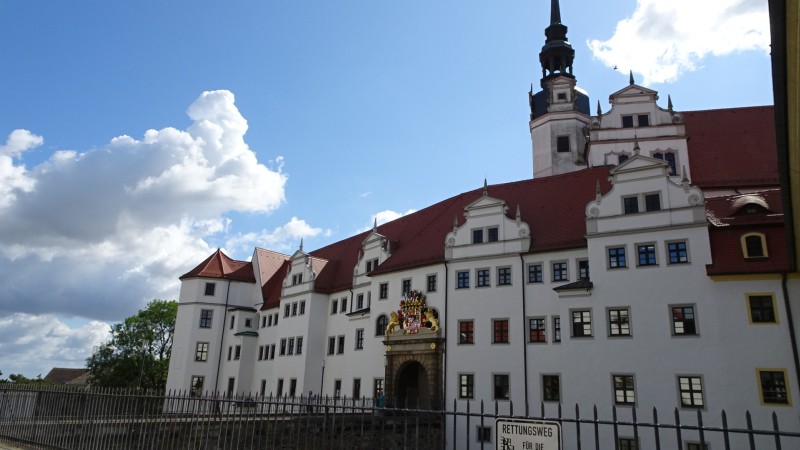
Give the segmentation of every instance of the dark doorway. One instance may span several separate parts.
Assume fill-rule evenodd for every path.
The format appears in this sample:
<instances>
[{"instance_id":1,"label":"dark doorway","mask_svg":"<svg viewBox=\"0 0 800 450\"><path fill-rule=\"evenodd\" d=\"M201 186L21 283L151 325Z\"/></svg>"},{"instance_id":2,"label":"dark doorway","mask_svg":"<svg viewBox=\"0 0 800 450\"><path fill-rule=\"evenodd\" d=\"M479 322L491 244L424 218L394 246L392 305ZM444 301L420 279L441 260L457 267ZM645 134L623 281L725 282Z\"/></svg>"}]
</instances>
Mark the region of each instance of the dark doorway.
<instances>
[{"instance_id":1,"label":"dark doorway","mask_svg":"<svg viewBox=\"0 0 800 450\"><path fill-rule=\"evenodd\" d=\"M427 409L431 407L431 402L430 395L425 368L419 362L413 361L405 365L401 370L397 379L397 388L396 397L398 407L414 409L418 408Z\"/></svg>"}]
</instances>

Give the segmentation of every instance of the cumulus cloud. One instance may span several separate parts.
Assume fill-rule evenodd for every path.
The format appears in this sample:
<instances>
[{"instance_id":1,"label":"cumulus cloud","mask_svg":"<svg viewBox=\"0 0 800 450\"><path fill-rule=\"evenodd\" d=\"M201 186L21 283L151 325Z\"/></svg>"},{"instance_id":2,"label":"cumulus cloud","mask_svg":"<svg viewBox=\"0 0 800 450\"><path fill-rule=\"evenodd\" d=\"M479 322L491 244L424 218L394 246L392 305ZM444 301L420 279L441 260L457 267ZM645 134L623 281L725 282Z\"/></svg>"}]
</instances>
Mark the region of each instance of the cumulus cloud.
<instances>
[{"instance_id":1,"label":"cumulus cloud","mask_svg":"<svg viewBox=\"0 0 800 450\"><path fill-rule=\"evenodd\" d=\"M272 230L263 230L259 232L240 234L229 238L226 243L226 248L230 250L252 250L254 246L266 247L271 250L288 253L298 248L301 239L320 236L327 237L332 236L332 230L312 227L304 220L292 217L289 222Z\"/></svg>"},{"instance_id":2,"label":"cumulus cloud","mask_svg":"<svg viewBox=\"0 0 800 450\"><path fill-rule=\"evenodd\" d=\"M42 144L43 139L26 130L14 130L0 149L0 271L0 313L51 314L115 321L132 314L153 298L176 298L179 275L214 251L207 241L212 237L226 234L231 222L227 215L232 212L269 213L285 203L284 189L287 180L281 156L267 163L260 163L244 139L248 123L235 106L233 94L227 91L204 92L186 111L193 122L186 130L167 128L146 131L142 137L118 136L100 148L84 151L56 151L45 161L31 168L24 166L24 152Z\"/></svg>"},{"instance_id":3,"label":"cumulus cloud","mask_svg":"<svg viewBox=\"0 0 800 450\"><path fill-rule=\"evenodd\" d=\"M3 365L0 369L5 377L13 373L22 373L30 377L40 374L43 378L52 367L84 367L86 358L91 355L93 347L108 339L110 329L108 324L97 321L90 321L72 328L52 315L34 315L18 313L0 318L0 352L3 356Z\"/></svg>"},{"instance_id":4,"label":"cumulus cloud","mask_svg":"<svg viewBox=\"0 0 800 450\"><path fill-rule=\"evenodd\" d=\"M366 224L360 229L356 232L361 232L372 229L374 224L381 225L417 211L414 209L410 209L403 213L390 210L384 210L372 215L369 220L368 224Z\"/></svg>"},{"instance_id":5,"label":"cumulus cloud","mask_svg":"<svg viewBox=\"0 0 800 450\"><path fill-rule=\"evenodd\" d=\"M630 69L643 76L643 84L670 82L675 80L683 73L695 70L708 55L719 56L741 51L754 50L769 51L770 38L767 0L707 0L703 1L685 0L675 0L668 2L653 0L638 0L638 5L632 16L619 22L612 37L607 40L591 40L587 43L594 55L608 67L615 66L626 74Z\"/></svg>"}]
</instances>

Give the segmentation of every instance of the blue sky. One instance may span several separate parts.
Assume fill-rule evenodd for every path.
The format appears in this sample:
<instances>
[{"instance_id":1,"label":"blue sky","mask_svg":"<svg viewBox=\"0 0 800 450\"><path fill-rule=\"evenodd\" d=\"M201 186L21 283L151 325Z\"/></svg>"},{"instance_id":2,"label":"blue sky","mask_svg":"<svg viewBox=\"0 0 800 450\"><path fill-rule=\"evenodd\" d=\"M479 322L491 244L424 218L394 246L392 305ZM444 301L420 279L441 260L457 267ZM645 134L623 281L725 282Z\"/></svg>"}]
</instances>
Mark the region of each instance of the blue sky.
<instances>
[{"instance_id":1,"label":"blue sky","mask_svg":"<svg viewBox=\"0 0 800 450\"><path fill-rule=\"evenodd\" d=\"M291 253L303 238L309 251L369 227L376 215L381 222L478 186L532 177L527 95L531 82L537 90L541 71L537 60L549 19L549 1L409 1L401 3L366 1L212 1L62 2L0 0L0 85L4 86L0 114L0 295L0 371L43 375L53 366L79 366L112 323L132 314L152 298L177 298L178 278L219 246L236 258L247 259L255 245ZM765 0L562 2L560 11L576 54L574 73L594 105L608 109L608 95L625 86L631 68L638 83L660 91L663 106L669 93L678 111L772 104Z\"/></svg>"}]
</instances>

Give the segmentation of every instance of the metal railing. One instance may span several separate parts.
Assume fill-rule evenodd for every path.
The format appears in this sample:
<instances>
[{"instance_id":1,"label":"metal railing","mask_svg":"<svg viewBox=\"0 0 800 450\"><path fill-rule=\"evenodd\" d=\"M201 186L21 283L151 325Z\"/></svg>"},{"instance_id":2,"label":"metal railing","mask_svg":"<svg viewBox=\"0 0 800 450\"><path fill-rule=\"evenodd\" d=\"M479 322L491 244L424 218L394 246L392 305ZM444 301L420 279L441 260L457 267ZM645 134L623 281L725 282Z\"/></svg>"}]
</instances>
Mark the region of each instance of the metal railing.
<instances>
[{"instance_id":1,"label":"metal railing","mask_svg":"<svg viewBox=\"0 0 800 450\"><path fill-rule=\"evenodd\" d=\"M576 404L573 414L565 414L562 405L540 405L538 414L515 414L515 402L493 403L454 401L450 410L442 411L380 407L371 398L285 397L207 393L201 396L182 391L164 393L138 390L0 384L0 440L32 448L53 449L246 449L414 449L418 448L495 449L494 423L497 418L531 419L557 422L562 429L564 449L686 449L689 443L700 449L706 443L713 449L800 449L800 421L796 417L779 426L778 415L754 418L746 411L731 422L724 410L718 417L702 412L671 411L668 421L662 422L655 407L643 418L635 408L611 408L609 417L601 417L597 407L590 408L588 415ZM528 405L523 405L522 411L529 411Z\"/></svg>"}]
</instances>

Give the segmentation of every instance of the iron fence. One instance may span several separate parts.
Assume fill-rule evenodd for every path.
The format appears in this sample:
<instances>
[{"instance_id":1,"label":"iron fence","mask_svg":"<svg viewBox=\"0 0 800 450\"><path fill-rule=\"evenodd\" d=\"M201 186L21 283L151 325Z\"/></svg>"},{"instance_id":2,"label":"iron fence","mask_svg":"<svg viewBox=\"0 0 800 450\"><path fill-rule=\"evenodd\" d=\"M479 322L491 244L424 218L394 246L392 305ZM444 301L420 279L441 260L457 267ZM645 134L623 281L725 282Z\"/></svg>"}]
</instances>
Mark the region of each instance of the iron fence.
<instances>
[{"instance_id":1,"label":"iron fence","mask_svg":"<svg viewBox=\"0 0 800 450\"><path fill-rule=\"evenodd\" d=\"M601 416L597 407L588 408L588 414L577 405L566 410L562 405L539 405L535 413L530 413L529 405L522 405L522 411L515 411L515 402L493 403L454 401L451 409L442 411L380 407L371 398L287 397L209 393L198 395L182 391L168 393L137 390L13 385L0 385L0 440L32 448L81 450L86 449L132 450L137 449L319 449L493 449L496 445L493 427L497 418L532 419L558 423L562 431L564 449L736 449L800 449L800 419L780 425L777 414L758 418L757 424L770 423L767 427L754 425L754 418L746 411L731 422L725 410L717 416L700 410L689 414L675 408L664 422L654 407L644 418L636 408L611 408L607 417Z\"/></svg>"}]
</instances>

